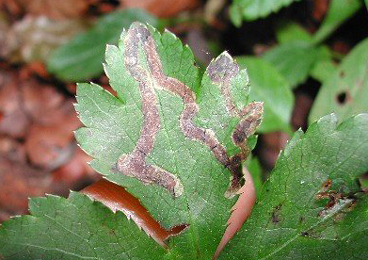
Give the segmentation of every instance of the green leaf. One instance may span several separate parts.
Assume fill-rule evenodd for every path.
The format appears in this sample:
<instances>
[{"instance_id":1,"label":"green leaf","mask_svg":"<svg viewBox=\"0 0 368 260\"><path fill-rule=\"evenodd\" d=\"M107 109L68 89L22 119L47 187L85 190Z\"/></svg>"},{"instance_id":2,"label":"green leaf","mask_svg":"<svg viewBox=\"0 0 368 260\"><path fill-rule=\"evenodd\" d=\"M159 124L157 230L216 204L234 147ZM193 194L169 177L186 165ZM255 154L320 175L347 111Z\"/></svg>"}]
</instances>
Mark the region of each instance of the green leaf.
<instances>
[{"instance_id":1,"label":"green leaf","mask_svg":"<svg viewBox=\"0 0 368 260\"><path fill-rule=\"evenodd\" d=\"M242 14L241 10L238 5L234 4L232 4L229 9L230 18L233 23L236 27L240 27L242 23Z\"/></svg>"},{"instance_id":2,"label":"green leaf","mask_svg":"<svg viewBox=\"0 0 368 260\"><path fill-rule=\"evenodd\" d=\"M257 196L261 195L260 194L263 183L262 176L262 170L261 165L257 157L252 157L251 159L247 161L247 167L252 177L256 191Z\"/></svg>"},{"instance_id":3,"label":"green leaf","mask_svg":"<svg viewBox=\"0 0 368 260\"><path fill-rule=\"evenodd\" d=\"M345 21L352 16L361 8L362 4L360 0L332 0L330 4L328 12L322 24L319 29L314 35L314 42L317 43L323 42L326 39Z\"/></svg>"},{"instance_id":4,"label":"green leaf","mask_svg":"<svg viewBox=\"0 0 368 260\"><path fill-rule=\"evenodd\" d=\"M368 190L368 180L366 176L361 178L360 177L360 182L362 189Z\"/></svg>"},{"instance_id":5,"label":"green leaf","mask_svg":"<svg viewBox=\"0 0 368 260\"><path fill-rule=\"evenodd\" d=\"M288 81L292 87L296 87L299 84L304 82L307 78L319 54L318 49L312 45L308 42L302 41L293 41L288 43L282 44L276 47L265 53L264 58L268 61L272 63L277 69Z\"/></svg>"},{"instance_id":6,"label":"green leaf","mask_svg":"<svg viewBox=\"0 0 368 260\"><path fill-rule=\"evenodd\" d=\"M318 61L314 64L313 68L310 73L311 77L323 83L333 76L337 68L336 69L337 66L333 60L331 59L324 59L319 61Z\"/></svg>"},{"instance_id":7,"label":"green leaf","mask_svg":"<svg viewBox=\"0 0 368 260\"><path fill-rule=\"evenodd\" d=\"M241 19L246 20L253 20L265 17L274 12L278 11L282 8L287 6L294 2L301 1L299 0L234 0L230 8L230 13L232 21L235 25L240 26L241 24Z\"/></svg>"},{"instance_id":8,"label":"green leaf","mask_svg":"<svg viewBox=\"0 0 368 260\"><path fill-rule=\"evenodd\" d=\"M249 84L246 70L241 70L226 51L210 63L203 75L197 67L191 50L170 32L165 31L162 35L152 27L134 23L129 30L122 33L118 46L108 46L106 52L106 62L105 69L112 87L117 93L117 98L95 84L79 84L77 90L77 102L76 109L85 127L76 131L76 138L83 149L94 158L90 165L111 181L125 187L132 194L137 197L153 216L166 228L185 223L191 226L179 236L172 238L169 243L171 254L180 255L187 259L211 259L225 229L230 210L236 199L235 193L242 183L241 163L246 159L250 151L246 139L253 134L260 123L263 109L261 102L248 102Z\"/></svg>"},{"instance_id":9,"label":"green leaf","mask_svg":"<svg viewBox=\"0 0 368 260\"><path fill-rule=\"evenodd\" d=\"M278 70L289 82L292 87L296 87L300 84L305 82L310 74L318 80L326 79L333 70L333 65L331 68L332 60L332 55L330 50L326 45L318 46L314 45L312 36L302 27L293 23L288 23L281 26L277 31L277 38L280 44L280 45L272 49L265 54L264 58L273 64Z\"/></svg>"},{"instance_id":10,"label":"green leaf","mask_svg":"<svg viewBox=\"0 0 368 260\"><path fill-rule=\"evenodd\" d=\"M0 252L4 258L17 260L24 259L97 259L147 259L147 255L152 259L162 259L166 251L134 224L127 220L126 216L120 212L115 214L99 202L94 202L84 195L77 193L72 193L70 198L66 199L50 195L45 198L34 198L30 200L30 216L15 217L9 221L3 223L0 229Z\"/></svg>"},{"instance_id":11,"label":"green leaf","mask_svg":"<svg viewBox=\"0 0 368 260\"><path fill-rule=\"evenodd\" d=\"M344 59L334 74L322 86L318 94L309 117L309 122L313 122L322 116L332 112L336 113L342 121L343 120L355 114L368 111L368 104L367 100L368 94L368 62L368 38L354 48Z\"/></svg>"},{"instance_id":12,"label":"green leaf","mask_svg":"<svg viewBox=\"0 0 368 260\"><path fill-rule=\"evenodd\" d=\"M285 79L276 70L272 65L260 58L242 57L237 57L240 66L247 69L252 86L250 94L250 100L263 101L265 110L263 122L259 130L261 132L269 132L281 130L282 131L290 131L290 119L294 102L294 98L289 85Z\"/></svg>"},{"instance_id":13,"label":"green leaf","mask_svg":"<svg viewBox=\"0 0 368 260\"><path fill-rule=\"evenodd\" d=\"M330 78L336 70L337 66L333 59L333 55L331 50L330 50L328 46L324 45L317 47L318 54L313 66L310 72L310 76L319 81L323 83L324 82Z\"/></svg>"},{"instance_id":14,"label":"green leaf","mask_svg":"<svg viewBox=\"0 0 368 260\"><path fill-rule=\"evenodd\" d=\"M286 22L280 26L276 32L276 36L279 43L282 44L290 42L301 41L311 43L312 41L312 37L303 27L296 23Z\"/></svg>"},{"instance_id":15,"label":"green leaf","mask_svg":"<svg viewBox=\"0 0 368 260\"><path fill-rule=\"evenodd\" d=\"M122 29L128 27L132 22L137 21L147 22L154 26L157 25L157 20L149 14L139 9L128 9L126 10L113 12L100 18L94 27L85 33L78 35L69 42L57 49L48 60L47 65L49 71L53 73L62 80L69 81L85 80L98 76L102 73L103 69L102 65L104 54L106 44L111 43L116 44L119 38Z\"/></svg>"},{"instance_id":16,"label":"green leaf","mask_svg":"<svg viewBox=\"0 0 368 260\"><path fill-rule=\"evenodd\" d=\"M310 126L306 133L300 131L296 132L281 154L269 179L264 186L260 197L254 209L250 218L224 251L220 259L358 259L368 255L366 240L368 236L368 201L367 194L360 193L360 188L357 182L359 176L368 170L368 162L366 158L368 151L368 114L361 114L346 120L343 124L337 125L337 118L333 115L326 116Z\"/></svg>"}]
</instances>

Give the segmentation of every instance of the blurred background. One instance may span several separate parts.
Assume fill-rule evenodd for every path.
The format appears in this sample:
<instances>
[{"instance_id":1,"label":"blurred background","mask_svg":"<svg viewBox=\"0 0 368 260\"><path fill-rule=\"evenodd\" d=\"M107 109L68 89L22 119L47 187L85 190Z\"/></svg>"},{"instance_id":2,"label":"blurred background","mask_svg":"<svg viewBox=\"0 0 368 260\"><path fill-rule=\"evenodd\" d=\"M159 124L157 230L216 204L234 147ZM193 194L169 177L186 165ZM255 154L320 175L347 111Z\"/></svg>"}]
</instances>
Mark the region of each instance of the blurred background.
<instances>
[{"instance_id":1,"label":"blurred background","mask_svg":"<svg viewBox=\"0 0 368 260\"><path fill-rule=\"evenodd\" d=\"M355 96L366 95L365 76L368 71L368 46L364 45L368 32L368 16L364 2L359 0L339 0L263 1L233 0L71 0L0 0L0 223L11 216L27 213L28 197L42 196L46 193L68 196L69 190L79 190L101 178L86 163L91 160L76 144L72 131L81 126L73 107L76 82L92 81L110 90L102 65L106 44L116 44L123 27L127 28L134 21L148 22L161 30L167 28L192 48L199 67L204 69L212 59L225 50L236 57L242 67L247 67L252 85L251 99L265 101L266 111L265 119L259 133L258 144L248 165L259 186L273 167L279 153L294 131L301 127L305 131L309 123L330 112L337 112L343 119L352 114L368 110L366 102L355 103ZM352 64L361 68L361 75L355 75L354 81L341 79L353 69L348 57L357 45L356 56L367 57L366 64Z\"/></svg>"}]
</instances>

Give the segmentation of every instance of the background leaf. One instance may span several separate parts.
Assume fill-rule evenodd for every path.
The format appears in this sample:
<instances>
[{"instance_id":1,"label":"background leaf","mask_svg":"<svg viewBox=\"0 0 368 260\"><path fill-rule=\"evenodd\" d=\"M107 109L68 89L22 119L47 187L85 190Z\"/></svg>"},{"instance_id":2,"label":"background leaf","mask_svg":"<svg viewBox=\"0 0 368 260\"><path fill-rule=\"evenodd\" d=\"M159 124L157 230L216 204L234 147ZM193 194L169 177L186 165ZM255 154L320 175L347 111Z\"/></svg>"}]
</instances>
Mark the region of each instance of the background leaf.
<instances>
[{"instance_id":1,"label":"background leaf","mask_svg":"<svg viewBox=\"0 0 368 260\"><path fill-rule=\"evenodd\" d=\"M103 68L102 64L104 56L105 48L106 44L116 44L119 38L122 29L128 27L132 22L137 21L146 22L154 26L157 26L158 22L153 16L139 9L128 9L121 11L117 11L104 16L99 19L94 27L85 33L78 35L68 43L55 50L47 62L48 70L61 79L68 81L72 81L87 80L99 75L103 72Z\"/></svg>"},{"instance_id":2,"label":"background leaf","mask_svg":"<svg viewBox=\"0 0 368 260\"><path fill-rule=\"evenodd\" d=\"M260 58L242 57L237 57L237 60L242 68L246 68L249 74L250 80L252 82L252 86L250 94L250 100L263 101L265 110L263 122L259 129L260 132L268 132L280 130L283 131L289 131L290 129L289 123L293 105L294 99L289 85L286 81L276 70L272 65Z\"/></svg>"},{"instance_id":3,"label":"background leaf","mask_svg":"<svg viewBox=\"0 0 368 260\"><path fill-rule=\"evenodd\" d=\"M314 64L313 68L310 73L311 77L323 83L329 79L329 77L330 79L337 69L337 65L335 63L332 59L323 59L318 61Z\"/></svg>"},{"instance_id":4,"label":"background leaf","mask_svg":"<svg viewBox=\"0 0 368 260\"><path fill-rule=\"evenodd\" d=\"M368 104L366 101L368 94L368 83L367 79L368 75L368 66L367 62L368 58L368 38L355 47L344 59L333 76L324 83L319 92L311 111L309 118L309 122L313 122L322 116L332 112L336 113L342 121L343 120L355 114L368 111Z\"/></svg>"},{"instance_id":5,"label":"background leaf","mask_svg":"<svg viewBox=\"0 0 368 260\"><path fill-rule=\"evenodd\" d=\"M281 24L278 28L276 32L276 36L279 43L282 44L290 42L301 41L311 43L312 41L312 37L303 27L296 23L284 23L286 24Z\"/></svg>"},{"instance_id":6,"label":"background leaf","mask_svg":"<svg viewBox=\"0 0 368 260\"><path fill-rule=\"evenodd\" d=\"M317 58L319 54L318 50L308 42L300 41L295 41L280 45L276 47L265 53L264 58L266 60L273 64L277 69L289 82L290 86L294 87L301 83L303 83L307 78L311 69L313 68L314 63Z\"/></svg>"},{"instance_id":7,"label":"background leaf","mask_svg":"<svg viewBox=\"0 0 368 260\"><path fill-rule=\"evenodd\" d=\"M326 116L310 126L305 134L301 131L296 132L284 150L280 155L275 168L265 185L250 218L224 251L220 259L316 259L354 259L368 254L365 240L368 235L367 221L368 211L368 202L367 195L360 192L360 188L357 182L358 177L368 170L368 162L365 158L368 151L368 114L362 114L349 119L337 126L337 118L333 115ZM338 197L334 200L330 200L334 193ZM326 199L317 199L325 193Z\"/></svg>"},{"instance_id":8,"label":"background leaf","mask_svg":"<svg viewBox=\"0 0 368 260\"><path fill-rule=\"evenodd\" d=\"M325 40L334 31L346 20L352 16L359 10L362 5L361 1L357 0L332 0L329 6L329 10L318 31L314 35L314 42L319 43Z\"/></svg>"},{"instance_id":9,"label":"background leaf","mask_svg":"<svg viewBox=\"0 0 368 260\"><path fill-rule=\"evenodd\" d=\"M234 24L239 26L241 23L240 16L245 20L254 20L260 18L265 17L271 13L279 11L280 9L289 5L292 3L301 0L234 0L230 8L230 12L232 20Z\"/></svg>"}]
</instances>

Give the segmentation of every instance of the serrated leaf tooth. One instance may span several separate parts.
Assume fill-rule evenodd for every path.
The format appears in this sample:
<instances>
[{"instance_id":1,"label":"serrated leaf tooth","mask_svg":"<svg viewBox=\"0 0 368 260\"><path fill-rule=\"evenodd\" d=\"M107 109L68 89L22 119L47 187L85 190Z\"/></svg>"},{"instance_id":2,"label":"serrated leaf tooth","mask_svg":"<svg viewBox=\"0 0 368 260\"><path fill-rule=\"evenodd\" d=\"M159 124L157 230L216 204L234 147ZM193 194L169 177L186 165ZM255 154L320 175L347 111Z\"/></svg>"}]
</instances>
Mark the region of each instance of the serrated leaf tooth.
<instances>
[{"instance_id":1,"label":"serrated leaf tooth","mask_svg":"<svg viewBox=\"0 0 368 260\"><path fill-rule=\"evenodd\" d=\"M126 28L123 28L123 29L119 37L119 41L123 40L123 39L125 36L127 31Z\"/></svg>"},{"instance_id":2,"label":"serrated leaf tooth","mask_svg":"<svg viewBox=\"0 0 368 260\"><path fill-rule=\"evenodd\" d=\"M8 218L13 219L17 219L25 216L21 215L12 215Z\"/></svg>"},{"instance_id":3,"label":"serrated leaf tooth","mask_svg":"<svg viewBox=\"0 0 368 260\"><path fill-rule=\"evenodd\" d=\"M360 113L355 116L353 117L359 119L363 118L367 118L368 117L368 113Z\"/></svg>"},{"instance_id":4,"label":"serrated leaf tooth","mask_svg":"<svg viewBox=\"0 0 368 260\"><path fill-rule=\"evenodd\" d=\"M221 56L226 56L229 60L233 61L234 60L232 56L230 55L228 51L224 50L226 51L224 51L217 57L219 58Z\"/></svg>"},{"instance_id":5,"label":"serrated leaf tooth","mask_svg":"<svg viewBox=\"0 0 368 260\"><path fill-rule=\"evenodd\" d=\"M132 23L129 29L129 30L133 28L139 28L140 27L147 28L146 24L142 23L138 21L136 21Z\"/></svg>"},{"instance_id":6,"label":"serrated leaf tooth","mask_svg":"<svg viewBox=\"0 0 368 260\"><path fill-rule=\"evenodd\" d=\"M165 28L164 32L168 34L176 40L179 38L173 33L167 29Z\"/></svg>"}]
</instances>

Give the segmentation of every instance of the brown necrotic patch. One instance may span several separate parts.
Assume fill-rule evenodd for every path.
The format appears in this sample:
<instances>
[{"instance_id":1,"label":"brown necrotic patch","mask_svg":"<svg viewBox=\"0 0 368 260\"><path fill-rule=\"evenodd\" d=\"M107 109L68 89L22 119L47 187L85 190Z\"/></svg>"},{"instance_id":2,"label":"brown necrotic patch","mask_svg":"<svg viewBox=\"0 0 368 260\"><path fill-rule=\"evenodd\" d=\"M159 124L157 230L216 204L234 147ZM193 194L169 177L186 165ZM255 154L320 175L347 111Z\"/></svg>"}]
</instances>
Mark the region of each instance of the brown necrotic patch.
<instances>
[{"instance_id":1,"label":"brown necrotic patch","mask_svg":"<svg viewBox=\"0 0 368 260\"><path fill-rule=\"evenodd\" d=\"M239 147L245 147L246 145L246 141L250 136L254 134L258 126L260 125L262 117L263 111L263 103L261 102L253 102L249 104L248 104L241 113L242 118L236 127L232 135L233 143Z\"/></svg>"},{"instance_id":2,"label":"brown necrotic patch","mask_svg":"<svg viewBox=\"0 0 368 260\"><path fill-rule=\"evenodd\" d=\"M280 205L275 206L272 212L271 216L271 220L273 224L279 224L281 220L282 220L281 215L282 204L278 204Z\"/></svg>"},{"instance_id":3,"label":"brown necrotic patch","mask_svg":"<svg viewBox=\"0 0 368 260\"><path fill-rule=\"evenodd\" d=\"M128 69L132 77L138 82L142 101L142 110L144 119L140 137L135 148L131 154L121 156L117 164L117 170L129 176L133 176L145 183L156 183L171 191L174 196L180 196L183 190L179 180L172 173L153 165L148 164L144 161L148 155L153 149L155 138L160 128L160 119L156 94L154 88L161 89L170 92L178 96L183 100L184 108L181 114L179 124L184 135L189 139L201 142L209 148L220 163L232 173L232 181L227 194L234 195L239 188L242 175L241 170L241 162L245 159L247 154L243 148L241 153L230 158L227 153L225 148L217 139L212 130L199 127L192 122L199 110L194 92L188 86L176 79L165 75L163 69L158 52L157 53L155 42L147 28L139 23L134 23L130 29L125 39L125 65ZM235 131L233 138L237 138L236 145L243 147L247 137L253 132L260 122L260 114L262 104L258 102L254 102L244 109L246 111L236 111L237 116L246 115L240 122ZM225 55L215 67L209 68L212 80L217 81L228 81L238 73L239 69L234 62L230 62L229 57ZM148 68L144 68L139 62L139 50L142 50L147 60L147 64ZM231 103L229 86L224 85L223 95L229 99L228 105L236 107ZM257 107L256 112L251 110Z\"/></svg>"},{"instance_id":4,"label":"brown necrotic patch","mask_svg":"<svg viewBox=\"0 0 368 260\"><path fill-rule=\"evenodd\" d=\"M234 103L231 97L231 93L230 88L231 80L238 74L240 70L238 65L234 62L230 55L226 52L221 55L208 66L207 72L212 82L216 84L220 85L220 89L222 94L225 99L226 104L226 108L229 113L234 116L239 116L240 112Z\"/></svg>"}]
</instances>

